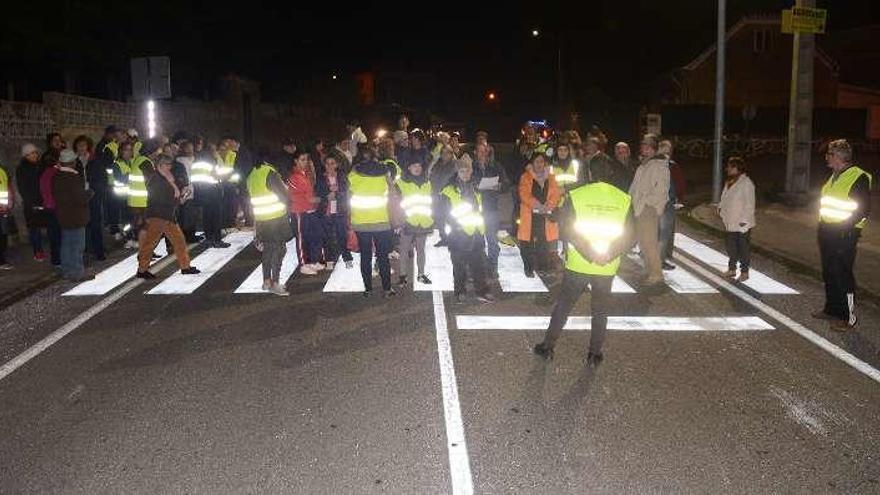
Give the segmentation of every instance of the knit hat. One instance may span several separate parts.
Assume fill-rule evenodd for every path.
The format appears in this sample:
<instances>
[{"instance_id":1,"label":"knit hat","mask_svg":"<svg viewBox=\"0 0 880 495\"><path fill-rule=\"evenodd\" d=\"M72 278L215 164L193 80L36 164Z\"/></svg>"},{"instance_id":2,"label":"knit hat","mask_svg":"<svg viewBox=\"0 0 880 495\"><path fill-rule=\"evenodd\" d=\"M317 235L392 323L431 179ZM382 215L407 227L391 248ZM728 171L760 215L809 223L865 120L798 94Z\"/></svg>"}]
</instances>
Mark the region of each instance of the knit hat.
<instances>
[{"instance_id":1,"label":"knit hat","mask_svg":"<svg viewBox=\"0 0 880 495\"><path fill-rule=\"evenodd\" d=\"M77 157L76 153L69 149L65 149L61 151L59 158L59 162L64 164L73 163L76 161Z\"/></svg>"},{"instance_id":2,"label":"knit hat","mask_svg":"<svg viewBox=\"0 0 880 495\"><path fill-rule=\"evenodd\" d=\"M21 151L21 156L24 157L34 152L39 152L39 149L33 144L31 143L27 143L22 146Z\"/></svg>"},{"instance_id":3,"label":"knit hat","mask_svg":"<svg viewBox=\"0 0 880 495\"><path fill-rule=\"evenodd\" d=\"M472 160L469 155L465 153L462 157L456 160L456 170L467 169L472 169Z\"/></svg>"}]
</instances>

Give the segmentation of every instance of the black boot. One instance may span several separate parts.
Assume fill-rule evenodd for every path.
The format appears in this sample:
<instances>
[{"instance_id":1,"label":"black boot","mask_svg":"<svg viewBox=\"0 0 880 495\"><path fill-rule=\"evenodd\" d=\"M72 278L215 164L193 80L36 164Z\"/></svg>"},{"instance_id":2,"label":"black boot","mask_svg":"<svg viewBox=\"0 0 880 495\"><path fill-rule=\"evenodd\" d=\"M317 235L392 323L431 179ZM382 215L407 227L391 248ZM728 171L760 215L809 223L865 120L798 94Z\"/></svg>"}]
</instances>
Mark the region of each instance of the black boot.
<instances>
[{"instance_id":1,"label":"black boot","mask_svg":"<svg viewBox=\"0 0 880 495\"><path fill-rule=\"evenodd\" d=\"M603 359L603 354L599 353L597 354L589 351L587 356L586 361L587 366L591 368L597 368L601 363Z\"/></svg>"},{"instance_id":2,"label":"black boot","mask_svg":"<svg viewBox=\"0 0 880 495\"><path fill-rule=\"evenodd\" d=\"M533 353L547 360L552 360L554 356L554 352L553 348L546 345L546 344L542 342L537 344L533 347Z\"/></svg>"}]
</instances>

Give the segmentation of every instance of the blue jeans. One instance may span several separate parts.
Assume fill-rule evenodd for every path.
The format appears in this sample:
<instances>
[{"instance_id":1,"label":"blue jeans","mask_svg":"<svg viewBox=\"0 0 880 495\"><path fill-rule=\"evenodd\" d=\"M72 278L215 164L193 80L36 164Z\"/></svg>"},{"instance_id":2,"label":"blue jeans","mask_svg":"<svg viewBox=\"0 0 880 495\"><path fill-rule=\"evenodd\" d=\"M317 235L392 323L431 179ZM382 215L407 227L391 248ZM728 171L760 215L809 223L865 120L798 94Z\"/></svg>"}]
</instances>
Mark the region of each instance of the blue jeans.
<instances>
[{"instance_id":1,"label":"blue jeans","mask_svg":"<svg viewBox=\"0 0 880 495\"><path fill-rule=\"evenodd\" d=\"M488 261L489 265L488 270L492 272L497 272L499 252L500 254L500 248L497 235L499 231L500 225L499 219L496 212L484 212L485 232L485 238L487 247Z\"/></svg>"},{"instance_id":2,"label":"blue jeans","mask_svg":"<svg viewBox=\"0 0 880 495\"><path fill-rule=\"evenodd\" d=\"M78 228L76 229L62 229L61 254L61 261L62 277L69 279L75 279L84 276L83 254L85 249L85 228Z\"/></svg>"}]
</instances>

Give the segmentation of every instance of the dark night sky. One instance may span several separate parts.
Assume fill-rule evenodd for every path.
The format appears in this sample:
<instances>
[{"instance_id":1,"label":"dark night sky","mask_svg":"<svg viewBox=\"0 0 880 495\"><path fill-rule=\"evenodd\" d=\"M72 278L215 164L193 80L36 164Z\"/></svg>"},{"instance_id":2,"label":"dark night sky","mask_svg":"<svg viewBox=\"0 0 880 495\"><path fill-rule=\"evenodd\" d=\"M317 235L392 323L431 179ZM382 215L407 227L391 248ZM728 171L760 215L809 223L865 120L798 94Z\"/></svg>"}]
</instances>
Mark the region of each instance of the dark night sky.
<instances>
[{"instance_id":1,"label":"dark night sky","mask_svg":"<svg viewBox=\"0 0 880 495\"><path fill-rule=\"evenodd\" d=\"M205 77L235 71L261 80L267 97L281 98L294 93L301 79L337 72L343 77L371 67L437 74L442 87L454 88L464 98L480 98L487 88L497 89L502 96L552 86L555 64L555 33L563 33L566 73L570 85L592 87L614 98L625 99L643 82L687 61L714 41L715 0L599 0L576 2L484 3L476 2L359 2L353 6L342 2L239 3L235 9L218 2L163 2L134 0L101 3L83 0L11 2L5 2L0 27L0 62L4 72L28 72L43 85L53 85L51 73L66 65L127 71L127 57L151 54L170 54L174 73ZM880 2L872 0L818 1L820 7L829 8L831 30L880 22ZM774 13L793 4L790 0L728 0L728 24L749 13ZM549 36L534 41L528 33L536 26Z\"/></svg>"}]
</instances>

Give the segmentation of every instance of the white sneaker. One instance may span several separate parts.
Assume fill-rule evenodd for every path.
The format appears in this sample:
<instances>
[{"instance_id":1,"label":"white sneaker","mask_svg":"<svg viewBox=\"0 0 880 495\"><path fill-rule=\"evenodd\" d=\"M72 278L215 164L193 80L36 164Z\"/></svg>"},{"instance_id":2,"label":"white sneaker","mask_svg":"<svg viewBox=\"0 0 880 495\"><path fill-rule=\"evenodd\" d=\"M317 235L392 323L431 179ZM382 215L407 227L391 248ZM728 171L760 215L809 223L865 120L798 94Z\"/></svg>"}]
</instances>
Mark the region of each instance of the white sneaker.
<instances>
[{"instance_id":1,"label":"white sneaker","mask_svg":"<svg viewBox=\"0 0 880 495\"><path fill-rule=\"evenodd\" d=\"M318 270L311 264L304 264L300 269L300 273L304 275L316 275L318 274Z\"/></svg>"},{"instance_id":2,"label":"white sneaker","mask_svg":"<svg viewBox=\"0 0 880 495\"><path fill-rule=\"evenodd\" d=\"M353 261L345 261L345 265L346 269L350 269L353 268Z\"/></svg>"},{"instance_id":3,"label":"white sneaker","mask_svg":"<svg viewBox=\"0 0 880 495\"><path fill-rule=\"evenodd\" d=\"M334 270L335 266L335 262L327 262L325 268L326 270L330 271Z\"/></svg>"},{"instance_id":4,"label":"white sneaker","mask_svg":"<svg viewBox=\"0 0 880 495\"><path fill-rule=\"evenodd\" d=\"M320 263L313 263L312 265L317 271L321 271L326 269L327 268L324 264Z\"/></svg>"},{"instance_id":5,"label":"white sneaker","mask_svg":"<svg viewBox=\"0 0 880 495\"><path fill-rule=\"evenodd\" d=\"M389 253L389 258L391 259L398 260L400 257L400 255L398 251L394 250Z\"/></svg>"},{"instance_id":6,"label":"white sneaker","mask_svg":"<svg viewBox=\"0 0 880 495\"><path fill-rule=\"evenodd\" d=\"M113 235L114 240L118 242L119 241L120 241L124 238L122 233L117 233Z\"/></svg>"},{"instance_id":7,"label":"white sneaker","mask_svg":"<svg viewBox=\"0 0 880 495\"><path fill-rule=\"evenodd\" d=\"M265 291L270 291L271 287L272 287L272 283L268 281L264 281L262 285L262 290Z\"/></svg>"},{"instance_id":8,"label":"white sneaker","mask_svg":"<svg viewBox=\"0 0 880 495\"><path fill-rule=\"evenodd\" d=\"M290 295L288 291L279 283L275 283L277 284L273 284L269 290L270 293L280 296L288 296Z\"/></svg>"},{"instance_id":9,"label":"white sneaker","mask_svg":"<svg viewBox=\"0 0 880 495\"><path fill-rule=\"evenodd\" d=\"M125 244L125 248L128 249L136 249L139 247L137 241L132 240L128 240Z\"/></svg>"}]
</instances>

